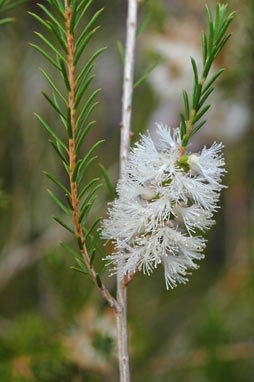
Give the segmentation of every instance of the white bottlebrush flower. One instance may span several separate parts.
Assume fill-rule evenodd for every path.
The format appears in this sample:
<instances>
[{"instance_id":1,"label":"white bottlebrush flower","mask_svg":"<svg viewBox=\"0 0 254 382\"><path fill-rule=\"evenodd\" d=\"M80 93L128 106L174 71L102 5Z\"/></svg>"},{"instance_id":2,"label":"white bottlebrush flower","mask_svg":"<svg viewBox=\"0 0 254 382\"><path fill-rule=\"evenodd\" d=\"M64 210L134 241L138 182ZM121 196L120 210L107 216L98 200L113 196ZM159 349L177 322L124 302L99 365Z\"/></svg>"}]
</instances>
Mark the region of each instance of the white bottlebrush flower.
<instances>
[{"instance_id":1,"label":"white bottlebrush flower","mask_svg":"<svg viewBox=\"0 0 254 382\"><path fill-rule=\"evenodd\" d=\"M223 157L221 153L221 149L224 148L222 144L213 143L213 145L208 149L204 147L200 155L194 154L189 155L187 163L192 171L196 172L207 180L211 183L215 183L219 185L222 175L225 173Z\"/></svg>"},{"instance_id":2,"label":"white bottlebrush flower","mask_svg":"<svg viewBox=\"0 0 254 382\"><path fill-rule=\"evenodd\" d=\"M188 232L189 233L193 232L194 233L196 229L200 229L200 230L204 231L210 228L210 226L214 224L215 223L212 219L211 221L212 214L210 211L206 210L195 204L189 207L185 206L185 207L177 203L174 207L174 212L176 221L179 221L184 224Z\"/></svg>"},{"instance_id":3,"label":"white bottlebrush flower","mask_svg":"<svg viewBox=\"0 0 254 382\"><path fill-rule=\"evenodd\" d=\"M204 258L205 239L196 231L204 232L214 224L213 214L216 210L220 192L223 187L220 183L225 170L223 157L221 153L222 145L214 143L210 148L204 147L201 153L186 154L180 159L181 142L178 129L170 129L166 126L157 125L157 131L159 138L159 142L156 146L149 135L141 135L141 140L131 149L126 167L126 176L120 180L117 187L118 197L110 206L108 218L104 220L102 233L103 237L114 241L116 252L106 258L114 265L114 273L119 273L122 278L140 270L149 275L160 263L164 266L166 286L173 288L179 283L185 283L190 270L198 267L195 261Z\"/></svg>"}]
</instances>

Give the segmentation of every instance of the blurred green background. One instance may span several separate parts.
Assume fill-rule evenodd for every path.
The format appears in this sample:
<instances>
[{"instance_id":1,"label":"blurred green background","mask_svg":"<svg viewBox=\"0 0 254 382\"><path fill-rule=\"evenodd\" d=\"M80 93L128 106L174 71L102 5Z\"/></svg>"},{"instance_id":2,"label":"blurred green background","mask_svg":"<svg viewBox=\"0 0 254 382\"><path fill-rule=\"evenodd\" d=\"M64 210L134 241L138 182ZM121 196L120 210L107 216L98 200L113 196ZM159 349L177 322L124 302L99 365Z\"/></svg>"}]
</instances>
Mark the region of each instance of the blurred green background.
<instances>
[{"instance_id":1,"label":"blurred green background","mask_svg":"<svg viewBox=\"0 0 254 382\"><path fill-rule=\"evenodd\" d=\"M49 382L118 381L114 319L89 279L69 269L74 262L59 246L58 241L71 239L51 218L58 211L45 190L51 185L40 170L47 170L65 181L63 172L43 130L33 115L34 111L41 114L57 128L61 127L40 93L49 88L37 67L47 68L51 74L56 75L40 55L29 46L29 42L39 43L33 30L41 31L41 26L27 14L27 10L41 14L34 0L28 2L7 14L16 18L16 23L0 26L0 231L0 382ZM129 287L128 311L132 380L152 382L250 382L254 380L254 359L253 196L253 101L251 91L253 84L253 2L233 0L228 3L230 10L238 10L232 26L233 36L215 65L227 68L216 89L209 122L190 149L194 150L215 140L224 142L227 174L223 182L229 187L223 191L220 209L216 217L217 223L209 233L205 260L200 263L201 267L191 276L188 284L166 292L162 272L160 268L149 277L138 274ZM206 27L205 2L215 9L216 1L187 0L147 0L144 6L140 8L139 23L147 17L148 25L137 41L136 79L162 55L165 62L154 71L149 79L135 90L133 112L133 142L148 128L153 131L155 121L177 127L179 111L184 107L181 97L182 87L191 88L190 53L198 60L201 53L200 31ZM99 97L100 104L96 112L97 127L89 133L83 153L98 139L107 139L98 152L100 160L109 171L112 181L116 183L118 175L119 133L121 98L122 65L116 47L117 40L124 42L126 10L126 0L95 0L88 15L105 5L105 10L100 19L102 26L88 52L105 45L109 48L96 62L96 85L104 89ZM109 196L105 187L100 193L94 215L104 215ZM114 293L114 279L105 275L104 281ZM93 175L99 171L95 165L91 170ZM97 255L98 267L102 263Z\"/></svg>"}]
</instances>

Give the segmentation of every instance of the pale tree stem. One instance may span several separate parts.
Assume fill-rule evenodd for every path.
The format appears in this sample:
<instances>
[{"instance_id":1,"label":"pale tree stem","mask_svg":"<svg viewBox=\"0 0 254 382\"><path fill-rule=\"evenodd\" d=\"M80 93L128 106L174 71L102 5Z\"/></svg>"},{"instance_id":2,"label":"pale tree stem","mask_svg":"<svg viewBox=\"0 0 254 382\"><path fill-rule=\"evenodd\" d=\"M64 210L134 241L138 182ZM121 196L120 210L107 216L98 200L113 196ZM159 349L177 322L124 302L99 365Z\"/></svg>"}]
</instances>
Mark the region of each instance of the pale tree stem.
<instances>
[{"instance_id":1,"label":"pale tree stem","mask_svg":"<svg viewBox=\"0 0 254 382\"><path fill-rule=\"evenodd\" d=\"M130 130L132 106L133 84L134 63L136 39L137 17L138 0L128 0L128 7L127 26L126 39L125 58L123 84L122 112L121 131L120 156L120 176L121 178L125 176L126 159L128 155L130 143ZM130 382L130 376L128 346L127 312L127 280L121 280L118 274L117 279L117 301L120 307L116 314L118 345L118 354L120 374L120 382Z\"/></svg>"},{"instance_id":2,"label":"pale tree stem","mask_svg":"<svg viewBox=\"0 0 254 382\"><path fill-rule=\"evenodd\" d=\"M128 5L127 28L126 37L125 60L124 69L123 86L122 109L121 133L120 154L120 176L123 177L124 176L126 160L128 155L129 148L130 142L130 129L132 109L133 82L134 64L135 52L136 38L137 18L137 14L138 0L128 0Z\"/></svg>"}]
</instances>

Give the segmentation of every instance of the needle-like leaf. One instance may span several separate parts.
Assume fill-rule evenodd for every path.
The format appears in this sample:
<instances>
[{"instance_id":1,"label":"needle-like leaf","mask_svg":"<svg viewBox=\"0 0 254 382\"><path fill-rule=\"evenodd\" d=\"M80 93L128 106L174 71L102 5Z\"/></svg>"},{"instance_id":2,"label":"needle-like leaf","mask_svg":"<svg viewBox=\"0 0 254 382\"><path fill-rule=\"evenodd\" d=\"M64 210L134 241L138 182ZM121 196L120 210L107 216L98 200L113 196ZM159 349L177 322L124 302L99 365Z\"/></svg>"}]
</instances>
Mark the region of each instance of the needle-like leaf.
<instances>
[{"instance_id":1,"label":"needle-like leaf","mask_svg":"<svg viewBox=\"0 0 254 382\"><path fill-rule=\"evenodd\" d=\"M72 214L71 213L63 204L56 196L53 192L48 189L49 190L47 190L49 194L51 197L62 210L65 214L71 218L72 218Z\"/></svg>"}]
</instances>

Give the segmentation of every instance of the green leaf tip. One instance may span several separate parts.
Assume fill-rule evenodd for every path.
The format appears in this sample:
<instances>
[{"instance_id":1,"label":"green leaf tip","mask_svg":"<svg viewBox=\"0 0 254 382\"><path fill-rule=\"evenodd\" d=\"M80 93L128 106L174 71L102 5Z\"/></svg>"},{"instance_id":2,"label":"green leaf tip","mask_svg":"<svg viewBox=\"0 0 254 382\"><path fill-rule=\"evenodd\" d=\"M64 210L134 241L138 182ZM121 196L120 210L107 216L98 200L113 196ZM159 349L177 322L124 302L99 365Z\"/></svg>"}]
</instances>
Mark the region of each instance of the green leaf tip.
<instances>
[{"instance_id":1,"label":"green leaf tip","mask_svg":"<svg viewBox=\"0 0 254 382\"><path fill-rule=\"evenodd\" d=\"M70 193L65 186L62 185L54 176L47 172L48 171L43 170L42 173L45 175L57 185L58 185L58 187L62 189L66 194L70 195Z\"/></svg>"},{"instance_id":2,"label":"green leaf tip","mask_svg":"<svg viewBox=\"0 0 254 382\"><path fill-rule=\"evenodd\" d=\"M202 121L198 126L194 127L195 123L204 115L211 105L207 105L203 107L204 104L214 89L212 85L220 75L224 72L224 68L219 69L209 80L208 77L213 62L233 33L226 33L227 30L232 20L236 13L235 11L226 16L228 5L217 3L216 8L215 17L213 17L210 9L206 3L205 7L208 19L209 34L207 39L206 33L202 30L201 34L203 57L203 69L199 76L195 59L191 57L191 62L194 74L194 82L192 96L192 104L190 108L188 94L183 90L183 95L185 110L185 115L180 112L180 135L182 143L182 151L184 154L184 149L191 137L204 125L206 121Z\"/></svg>"},{"instance_id":3,"label":"green leaf tip","mask_svg":"<svg viewBox=\"0 0 254 382\"><path fill-rule=\"evenodd\" d=\"M59 244L69 253L76 258L80 259L81 261L82 259L82 257L80 253L78 253L71 248L65 243L61 241L59 241Z\"/></svg>"},{"instance_id":4,"label":"green leaf tip","mask_svg":"<svg viewBox=\"0 0 254 382\"><path fill-rule=\"evenodd\" d=\"M108 174L104 166L100 163L98 163L98 165L102 172L103 176L105 180L106 185L110 193L112 199L113 201L116 197L116 193L114 189L114 187L113 187Z\"/></svg>"},{"instance_id":5,"label":"green leaf tip","mask_svg":"<svg viewBox=\"0 0 254 382\"><path fill-rule=\"evenodd\" d=\"M75 234L75 233L69 226L65 224L62 220L55 216L53 216L53 219L58 223L64 228L73 234Z\"/></svg>"},{"instance_id":6,"label":"green leaf tip","mask_svg":"<svg viewBox=\"0 0 254 382\"><path fill-rule=\"evenodd\" d=\"M71 218L72 218L72 214L63 204L54 194L51 190L47 189L47 191L51 197L62 210L65 214Z\"/></svg>"},{"instance_id":7,"label":"green leaf tip","mask_svg":"<svg viewBox=\"0 0 254 382\"><path fill-rule=\"evenodd\" d=\"M70 269L76 272L83 273L81 274L89 275L89 272L87 271L83 271L82 269L72 266L71 265Z\"/></svg>"},{"instance_id":8,"label":"green leaf tip","mask_svg":"<svg viewBox=\"0 0 254 382\"><path fill-rule=\"evenodd\" d=\"M143 75L142 74L141 78L134 83L133 88L135 89L145 81L155 68L163 62L165 61L163 60L165 59L161 58L155 62L151 67L147 69Z\"/></svg>"},{"instance_id":9,"label":"green leaf tip","mask_svg":"<svg viewBox=\"0 0 254 382\"><path fill-rule=\"evenodd\" d=\"M26 2L28 2L28 0L19 0L15 1L10 4L7 3L5 6L3 1L2 4L1 2L2 8L0 10L0 12L4 12L14 8ZM0 23L1 25L1 21L4 21L10 19L12 20L10 21L14 21L13 18L7 18L0 21ZM6 1L4 2L6 3ZM10 22L9 20L8 22Z\"/></svg>"},{"instance_id":10,"label":"green leaf tip","mask_svg":"<svg viewBox=\"0 0 254 382\"><path fill-rule=\"evenodd\" d=\"M9 23L17 21L16 20L16 18L12 18L14 17L10 18L7 18L0 20L0 25L6 24Z\"/></svg>"},{"instance_id":11,"label":"green leaf tip","mask_svg":"<svg viewBox=\"0 0 254 382\"><path fill-rule=\"evenodd\" d=\"M116 45L117 43L117 46L118 52L120 56L122 63L123 64L124 64L125 58L125 54L123 45L121 41L117 41Z\"/></svg>"}]
</instances>

